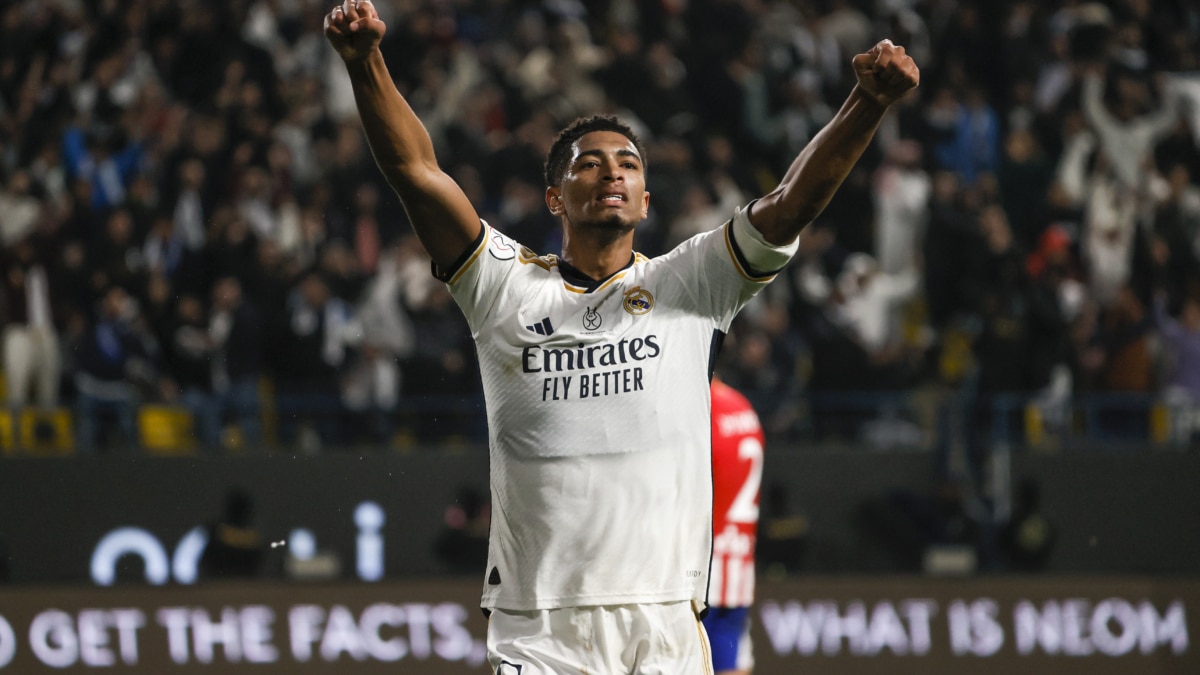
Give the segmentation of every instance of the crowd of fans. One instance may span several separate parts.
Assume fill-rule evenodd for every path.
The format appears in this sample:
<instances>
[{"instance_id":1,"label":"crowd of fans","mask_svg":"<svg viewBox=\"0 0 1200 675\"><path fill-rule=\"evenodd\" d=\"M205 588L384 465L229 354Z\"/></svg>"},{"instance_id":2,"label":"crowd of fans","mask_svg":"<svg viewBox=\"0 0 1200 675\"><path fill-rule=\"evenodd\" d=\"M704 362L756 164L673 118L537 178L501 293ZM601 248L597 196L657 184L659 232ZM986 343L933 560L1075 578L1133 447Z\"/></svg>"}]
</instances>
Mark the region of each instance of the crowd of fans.
<instances>
[{"instance_id":1,"label":"crowd of fans","mask_svg":"<svg viewBox=\"0 0 1200 675\"><path fill-rule=\"evenodd\" d=\"M980 402L1003 392L1054 403L1093 393L1131 393L1200 402L1200 51L1200 8L1185 0L541 0L374 0L389 29L382 48L401 89L427 125L445 169L459 181L488 222L538 252L558 252L560 231L543 204L542 160L558 128L578 115L615 111L647 140L651 214L638 233L637 250L651 256L727 219L735 207L769 190L854 84L849 59L885 36L906 47L922 69L922 85L887 118L877 140L824 214L806 232L796 261L738 320L728 342L723 379L749 394L776 436L850 434L864 426L839 397L945 387ZM204 447L228 447L231 426L247 446L391 442L399 431L426 436L479 430L478 383L468 331L366 148L344 72L320 30L327 3L310 0L0 0L0 240L3 270L4 373L10 408L70 406L81 449L136 440L135 410L149 402L186 405Z\"/></svg>"}]
</instances>

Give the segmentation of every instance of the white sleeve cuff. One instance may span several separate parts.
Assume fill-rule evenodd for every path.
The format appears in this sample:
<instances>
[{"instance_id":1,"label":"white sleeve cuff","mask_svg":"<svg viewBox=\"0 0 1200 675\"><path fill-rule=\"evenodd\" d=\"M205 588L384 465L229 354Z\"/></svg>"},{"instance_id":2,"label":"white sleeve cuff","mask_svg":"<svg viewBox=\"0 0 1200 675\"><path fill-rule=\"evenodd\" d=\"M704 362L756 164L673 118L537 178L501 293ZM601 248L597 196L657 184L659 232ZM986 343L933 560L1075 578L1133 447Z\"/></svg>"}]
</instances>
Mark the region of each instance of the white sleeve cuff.
<instances>
[{"instance_id":1,"label":"white sleeve cuff","mask_svg":"<svg viewBox=\"0 0 1200 675\"><path fill-rule=\"evenodd\" d=\"M799 237L787 244L778 247L766 241L761 232L750 223L749 216L750 204L737 209L732 220L731 231L734 247L746 265L760 276L767 276L775 274L789 262L799 248Z\"/></svg>"}]
</instances>

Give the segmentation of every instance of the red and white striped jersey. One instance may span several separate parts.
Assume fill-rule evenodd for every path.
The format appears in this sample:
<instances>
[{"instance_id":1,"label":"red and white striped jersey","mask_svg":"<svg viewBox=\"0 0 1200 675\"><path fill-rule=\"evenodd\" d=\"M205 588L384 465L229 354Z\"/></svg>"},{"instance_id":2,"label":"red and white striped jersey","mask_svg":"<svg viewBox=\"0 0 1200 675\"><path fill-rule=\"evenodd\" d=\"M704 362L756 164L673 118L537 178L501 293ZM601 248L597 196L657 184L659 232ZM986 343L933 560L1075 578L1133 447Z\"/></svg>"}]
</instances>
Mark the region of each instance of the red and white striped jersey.
<instances>
[{"instance_id":1,"label":"red and white striped jersey","mask_svg":"<svg viewBox=\"0 0 1200 675\"><path fill-rule=\"evenodd\" d=\"M714 380L711 387L712 425L713 497L713 553L708 604L719 607L749 607L753 602L755 583L755 550L763 456L764 436L758 416L744 396L719 380Z\"/></svg>"}]
</instances>

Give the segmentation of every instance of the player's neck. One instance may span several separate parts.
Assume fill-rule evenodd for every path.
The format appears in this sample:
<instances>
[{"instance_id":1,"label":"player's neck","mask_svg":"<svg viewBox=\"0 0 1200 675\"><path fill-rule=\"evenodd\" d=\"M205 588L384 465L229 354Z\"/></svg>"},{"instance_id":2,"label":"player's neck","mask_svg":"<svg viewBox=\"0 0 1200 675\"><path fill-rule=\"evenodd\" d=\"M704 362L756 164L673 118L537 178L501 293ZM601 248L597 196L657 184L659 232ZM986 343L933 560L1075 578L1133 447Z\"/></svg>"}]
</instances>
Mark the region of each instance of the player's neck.
<instances>
[{"instance_id":1,"label":"player's neck","mask_svg":"<svg viewBox=\"0 0 1200 675\"><path fill-rule=\"evenodd\" d=\"M633 231L627 232L616 238L605 237L602 232L588 231L570 233L565 230L562 252L562 259L569 263L580 272L596 280L605 279L628 265L633 252Z\"/></svg>"}]
</instances>

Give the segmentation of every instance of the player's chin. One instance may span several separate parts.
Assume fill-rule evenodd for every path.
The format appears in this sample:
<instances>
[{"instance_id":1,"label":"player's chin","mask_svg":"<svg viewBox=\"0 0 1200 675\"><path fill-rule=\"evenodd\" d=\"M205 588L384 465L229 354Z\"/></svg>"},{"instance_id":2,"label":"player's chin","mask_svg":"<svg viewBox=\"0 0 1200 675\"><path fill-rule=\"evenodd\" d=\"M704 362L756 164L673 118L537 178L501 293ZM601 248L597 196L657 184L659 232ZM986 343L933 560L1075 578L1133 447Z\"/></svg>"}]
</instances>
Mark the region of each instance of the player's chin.
<instances>
[{"instance_id":1,"label":"player's chin","mask_svg":"<svg viewBox=\"0 0 1200 675\"><path fill-rule=\"evenodd\" d=\"M616 233L623 233L634 230L638 221L630 218L623 214L617 213L610 213L612 214L603 215L585 222L581 224L587 228L601 230Z\"/></svg>"}]
</instances>

